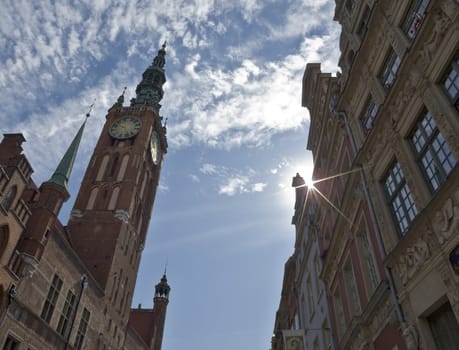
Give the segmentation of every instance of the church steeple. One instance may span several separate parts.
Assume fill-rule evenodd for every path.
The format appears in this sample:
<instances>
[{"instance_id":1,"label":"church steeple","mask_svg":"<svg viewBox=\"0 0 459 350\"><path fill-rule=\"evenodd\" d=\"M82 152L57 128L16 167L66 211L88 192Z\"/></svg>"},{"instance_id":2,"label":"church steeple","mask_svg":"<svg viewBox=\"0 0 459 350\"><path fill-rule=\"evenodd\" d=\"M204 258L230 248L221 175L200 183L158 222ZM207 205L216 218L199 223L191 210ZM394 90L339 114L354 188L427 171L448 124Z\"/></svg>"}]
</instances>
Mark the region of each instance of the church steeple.
<instances>
[{"instance_id":1,"label":"church steeple","mask_svg":"<svg viewBox=\"0 0 459 350\"><path fill-rule=\"evenodd\" d=\"M72 172L73 166L78 150L87 119L90 115L90 112L88 112L84 121L67 150L50 179L47 182L56 184L66 190L68 190L68 181Z\"/></svg>"},{"instance_id":2,"label":"church steeple","mask_svg":"<svg viewBox=\"0 0 459 350\"><path fill-rule=\"evenodd\" d=\"M131 100L131 105L152 105L160 109L159 101L162 99L164 92L162 87L166 81L164 69L166 50L165 52L166 42L165 42L150 66L144 71L141 82L137 85L136 92L136 98Z\"/></svg>"}]
</instances>

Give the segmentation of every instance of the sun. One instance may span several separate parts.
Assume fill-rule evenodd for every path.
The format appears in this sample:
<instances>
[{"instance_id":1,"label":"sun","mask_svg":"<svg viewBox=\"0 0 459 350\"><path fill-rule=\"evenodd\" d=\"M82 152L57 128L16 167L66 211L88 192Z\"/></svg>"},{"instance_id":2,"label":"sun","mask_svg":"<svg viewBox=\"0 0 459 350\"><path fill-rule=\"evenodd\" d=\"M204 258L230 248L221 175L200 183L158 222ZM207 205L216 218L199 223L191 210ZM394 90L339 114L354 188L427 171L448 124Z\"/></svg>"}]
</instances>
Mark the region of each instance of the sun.
<instances>
[{"instance_id":1,"label":"sun","mask_svg":"<svg viewBox=\"0 0 459 350\"><path fill-rule=\"evenodd\" d=\"M309 167L309 165L302 165L295 167L294 167L302 178L303 178L305 182L305 187L306 185L309 189L310 188L314 187L314 181L312 176L313 172L313 168L312 163Z\"/></svg>"}]
</instances>

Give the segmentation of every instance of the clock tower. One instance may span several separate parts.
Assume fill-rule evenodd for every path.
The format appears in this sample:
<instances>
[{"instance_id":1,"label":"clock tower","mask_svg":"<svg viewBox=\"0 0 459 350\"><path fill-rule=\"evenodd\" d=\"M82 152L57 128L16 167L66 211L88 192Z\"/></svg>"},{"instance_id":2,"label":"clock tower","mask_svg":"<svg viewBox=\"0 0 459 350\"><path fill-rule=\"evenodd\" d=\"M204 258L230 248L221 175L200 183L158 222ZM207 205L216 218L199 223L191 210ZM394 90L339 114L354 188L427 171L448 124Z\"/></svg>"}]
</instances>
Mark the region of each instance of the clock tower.
<instances>
[{"instance_id":1,"label":"clock tower","mask_svg":"<svg viewBox=\"0 0 459 350\"><path fill-rule=\"evenodd\" d=\"M85 174L68 223L68 230L73 247L90 272L104 291L105 310L111 313L110 318L122 325L127 322L141 254L145 241L159 180L162 161L167 149L166 128L159 113L160 106L159 102L163 96L163 85L166 81L164 69L166 52L164 44L151 64L145 71L136 89L136 97L131 100L130 106L123 106L124 92L108 111L105 123Z\"/></svg>"}]
</instances>

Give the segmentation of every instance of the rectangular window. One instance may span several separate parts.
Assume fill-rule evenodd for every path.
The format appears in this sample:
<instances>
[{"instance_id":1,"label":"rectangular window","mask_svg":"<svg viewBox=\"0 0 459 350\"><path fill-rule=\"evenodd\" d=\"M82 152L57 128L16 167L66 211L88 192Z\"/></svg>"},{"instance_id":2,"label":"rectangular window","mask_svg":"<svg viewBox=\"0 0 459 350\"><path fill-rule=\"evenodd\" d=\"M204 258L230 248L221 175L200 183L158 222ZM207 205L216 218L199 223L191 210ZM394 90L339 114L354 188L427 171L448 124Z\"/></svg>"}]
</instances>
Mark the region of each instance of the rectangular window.
<instances>
[{"instance_id":1,"label":"rectangular window","mask_svg":"<svg viewBox=\"0 0 459 350\"><path fill-rule=\"evenodd\" d=\"M89 323L90 313L86 308L84 308L78 329L74 345L77 350L81 350L84 340L87 329Z\"/></svg>"},{"instance_id":2,"label":"rectangular window","mask_svg":"<svg viewBox=\"0 0 459 350\"><path fill-rule=\"evenodd\" d=\"M413 220L417 214L417 210L411 193L406 183L404 175L399 163L396 161L389 169L383 179L383 184L388 200L392 213L397 222L399 232L403 235L405 234Z\"/></svg>"},{"instance_id":3,"label":"rectangular window","mask_svg":"<svg viewBox=\"0 0 459 350\"><path fill-rule=\"evenodd\" d=\"M401 61L399 57L391 47L389 54L386 59L382 69L379 77L386 91L390 90L395 81L397 77L398 69L399 71Z\"/></svg>"},{"instance_id":4,"label":"rectangular window","mask_svg":"<svg viewBox=\"0 0 459 350\"><path fill-rule=\"evenodd\" d=\"M457 162L442 134L439 130L431 113L427 111L424 111L414 129L411 136L411 141L418 163L427 179L432 190L436 191L445 180L456 164Z\"/></svg>"},{"instance_id":5,"label":"rectangular window","mask_svg":"<svg viewBox=\"0 0 459 350\"><path fill-rule=\"evenodd\" d=\"M370 129L372 129L374 122L379 110L379 105L373 100L371 96L370 96L366 104L366 108L364 109L364 113L362 114L361 119L362 125L366 133L368 133Z\"/></svg>"},{"instance_id":6,"label":"rectangular window","mask_svg":"<svg viewBox=\"0 0 459 350\"><path fill-rule=\"evenodd\" d=\"M451 63L451 65L443 81L443 85L446 92L449 98L452 102L458 112L459 110L459 55L457 55L455 59Z\"/></svg>"},{"instance_id":7,"label":"rectangular window","mask_svg":"<svg viewBox=\"0 0 459 350\"><path fill-rule=\"evenodd\" d=\"M68 325L69 327L69 322L74 310L75 302L76 298L72 291L68 291L67 296L58 325L57 330L58 333L65 337L67 335Z\"/></svg>"},{"instance_id":8,"label":"rectangular window","mask_svg":"<svg viewBox=\"0 0 459 350\"><path fill-rule=\"evenodd\" d=\"M421 26L424 19L426 10L429 4L430 0L413 0L403 23L402 29L409 39L412 40L415 38Z\"/></svg>"},{"instance_id":9,"label":"rectangular window","mask_svg":"<svg viewBox=\"0 0 459 350\"><path fill-rule=\"evenodd\" d=\"M53 313L59 294L62 287L63 281L59 278L58 274L54 275L53 280L48 293L47 298L43 307L41 314L41 318L47 322L48 324L50 321Z\"/></svg>"},{"instance_id":10,"label":"rectangular window","mask_svg":"<svg viewBox=\"0 0 459 350\"><path fill-rule=\"evenodd\" d=\"M3 350L18 350L19 348L19 341L18 341L14 338L10 336L8 336L5 343L3 347Z\"/></svg>"}]
</instances>

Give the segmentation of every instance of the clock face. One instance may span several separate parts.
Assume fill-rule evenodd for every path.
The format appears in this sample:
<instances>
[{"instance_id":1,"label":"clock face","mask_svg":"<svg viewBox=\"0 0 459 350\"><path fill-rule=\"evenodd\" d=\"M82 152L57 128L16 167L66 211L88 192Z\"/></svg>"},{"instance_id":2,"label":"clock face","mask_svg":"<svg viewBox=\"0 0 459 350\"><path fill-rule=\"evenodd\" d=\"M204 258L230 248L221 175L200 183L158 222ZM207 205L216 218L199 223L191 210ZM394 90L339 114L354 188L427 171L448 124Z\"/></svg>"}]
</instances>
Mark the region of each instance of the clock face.
<instances>
[{"instance_id":1,"label":"clock face","mask_svg":"<svg viewBox=\"0 0 459 350\"><path fill-rule=\"evenodd\" d=\"M139 118L133 117L125 117L115 121L110 125L109 130L109 134L113 137L117 139L127 139L132 137L136 135L139 131L141 127L141 122Z\"/></svg>"},{"instance_id":2,"label":"clock face","mask_svg":"<svg viewBox=\"0 0 459 350\"><path fill-rule=\"evenodd\" d=\"M159 136L156 131L153 131L151 137L150 141L151 153L152 159L154 164L157 165L159 162L161 155L161 148L160 143Z\"/></svg>"}]
</instances>

